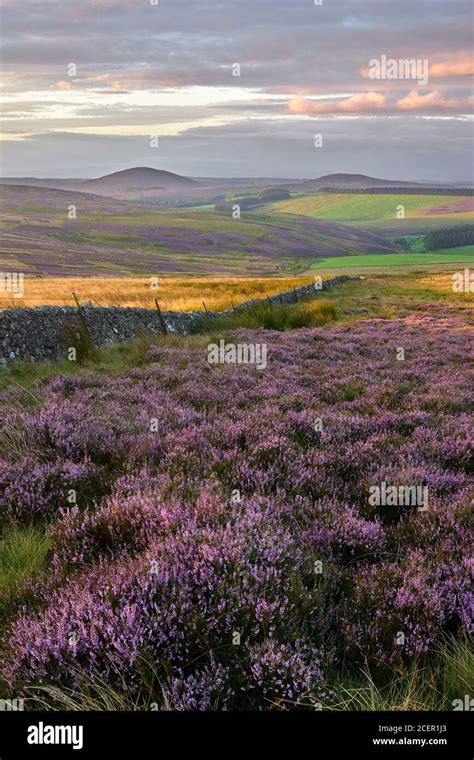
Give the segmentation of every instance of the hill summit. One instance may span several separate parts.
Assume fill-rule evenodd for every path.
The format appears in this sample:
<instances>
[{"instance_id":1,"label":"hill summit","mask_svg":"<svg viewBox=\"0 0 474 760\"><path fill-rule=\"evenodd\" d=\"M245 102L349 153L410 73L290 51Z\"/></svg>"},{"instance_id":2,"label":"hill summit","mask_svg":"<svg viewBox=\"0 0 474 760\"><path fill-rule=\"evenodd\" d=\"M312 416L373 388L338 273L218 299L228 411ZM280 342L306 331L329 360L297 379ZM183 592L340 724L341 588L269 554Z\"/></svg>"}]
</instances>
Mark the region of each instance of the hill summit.
<instances>
[{"instance_id":1,"label":"hill summit","mask_svg":"<svg viewBox=\"0 0 474 760\"><path fill-rule=\"evenodd\" d=\"M85 181L81 183L81 190L85 191L98 192L102 191L109 192L131 191L135 190L157 188L163 189L174 188L180 188L196 184L195 180L170 172L147 167L134 167L129 169L112 173L99 178Z\"/></svg>"},{"instance_id":2,"label":"hill summit","mask_svg":"<svg viewBox=\"0 0 474 760\"><path fill-rule=\"evenodd\" d=\"M330 187L353 188L392 187L413 187L419 183L407 181L391 180L376 178L361 174L339 173L332 173L302 183L309 187Z\"/></svg>"}]
</instances>

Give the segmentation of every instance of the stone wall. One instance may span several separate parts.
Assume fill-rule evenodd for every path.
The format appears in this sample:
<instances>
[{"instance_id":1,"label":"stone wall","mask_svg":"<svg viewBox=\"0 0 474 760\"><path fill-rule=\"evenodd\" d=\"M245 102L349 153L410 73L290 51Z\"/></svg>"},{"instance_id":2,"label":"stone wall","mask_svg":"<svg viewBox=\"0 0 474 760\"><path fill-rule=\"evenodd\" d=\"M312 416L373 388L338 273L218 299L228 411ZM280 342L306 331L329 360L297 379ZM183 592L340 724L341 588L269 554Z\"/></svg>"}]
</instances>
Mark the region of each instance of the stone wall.
<instances>
[{"instance_id":1,"label":"stone wall","mask_svg":"<svg viewBox=\"0 0 474 760\"><path fill-rule=\"evenodd\" d=\"M204 312L162 312L161 316L156 310L139 308L105 307L82 306L80 313L76 307L43 306L36 308L12 308L0 310L0 365L4 366L11 360L18 358L34 361L65 358L71 329L75 331L81 317L86 324L95 345L100 346L115 343L129 342L144 332L164 333L164 329L171 334L186 335L196 331ZM263 299L255 299L238 304L234 307L236 311L246 310L258 302L270 302L274 305L296 303L300 298L318 295L322 290L316 290L314 284L310 284ZM343 275L323 283L323 290L350 278ZM227 312L208 312L208 316L217 316Z\"/></svg>"},{"instance_id":2,"label":"stone wall","mask_svg":"<svg viewBox=\"0 0 474 760\"><path fill-rule=\"evenodd\" d=\"M257 303L271 302L274 305L280 305L296 303L300 299L306 297L314 297L322 291L316 288L314 282L309 284L262 299L255 299L239 303L235 306L235 310L240 310L247 309ZM322 289L326 290L343 281L351 279L360 279L357 277L350 277L346 275L341 275L334 278L321 282Z\"/></svg>"}]
</instances>

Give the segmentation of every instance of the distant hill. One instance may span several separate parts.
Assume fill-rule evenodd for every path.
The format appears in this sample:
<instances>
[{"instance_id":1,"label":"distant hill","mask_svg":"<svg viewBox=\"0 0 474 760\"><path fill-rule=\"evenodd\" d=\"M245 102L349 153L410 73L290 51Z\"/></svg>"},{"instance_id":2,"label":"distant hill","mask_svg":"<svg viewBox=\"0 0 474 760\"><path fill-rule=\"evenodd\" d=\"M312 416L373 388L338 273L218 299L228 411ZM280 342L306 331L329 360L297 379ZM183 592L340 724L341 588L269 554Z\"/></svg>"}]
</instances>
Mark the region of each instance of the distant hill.
<instances>
[{"instance_id":1,"label":"distant hill","mask_svg":"<svg viewBox=\"0 0 474 760\"><path fill-rule=\"evenodd\" d=\"M361 174L337 173L333 173L299 183L299 186L309 189L313 189L329 187L354 188L399 187L416 187L420 183L409 181L391 180L376 178Z\"/></svg>"},{"instance_id":2,"label":"distant hill","mask_svg":"<svg viewBox=\"0 0 474 760\"><path fill-rule=\"evenodd\" d=\"M186 177L166 171L145 167L137 167L120 171L92 180L86 180L80 183L78 187L81 191L97 193L109 192L113 193L120 192L131 192L142 189L148 189L155 188L160 190L186 188L197 185L196 181Z\"/></svg>"},{"instance_id":3,"label":"distant hill","mask_svg":"<svg viewBox=\"0 0 474 760\"><path fill-rule=\"evenodd\" d=\"M83 192L134 202L147 203L161 207L181 207L214 204L218 194L226 198L233 195L285 189L299 193L318 192L322 190L351 193L376 192L380 193L401 192L423 193L443 191L447 194L456 192L463 194L462 183L451 183L403 181L376 178L361 174L334 173L311 179L254 177L250 178L222 178L190 177L148 167L135 167L95 178L56 178L14 177L0 178L2 184L42 187Z\"/></svg>"}]
</instances>

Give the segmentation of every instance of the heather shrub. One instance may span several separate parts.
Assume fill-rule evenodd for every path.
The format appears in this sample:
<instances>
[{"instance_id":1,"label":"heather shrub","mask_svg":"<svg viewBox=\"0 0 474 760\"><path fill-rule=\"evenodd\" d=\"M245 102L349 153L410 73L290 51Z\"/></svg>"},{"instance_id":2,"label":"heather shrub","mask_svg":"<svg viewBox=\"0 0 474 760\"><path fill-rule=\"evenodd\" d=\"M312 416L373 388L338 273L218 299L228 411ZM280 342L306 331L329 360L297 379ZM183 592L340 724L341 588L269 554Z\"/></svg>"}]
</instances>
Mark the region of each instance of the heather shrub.
<instances>
[{"instance_id":1,"label":"heather shrub","mask_svg":"<svg viewBox=\"0 0 474 760\"><path fill-rule=\"evenodd\" d=\"M98 675L113 684L124 677L138 688L140 673L137 663L143 658L156 662L167 660L180 672L185 672L189 681L200 680L196 671L189 672L188 662L201 662L208 651L221 650L223 642L228 642L220 654L222 668L231 668L230 689L238 684L240 691L253 693L261 679L254 643L269 637L289 646L297 630L301 602L296 604L301 595L292 591L288 569L297 556L283 535L273 527L264 529L267 535L258 551L242 546L240 531L228 527L217 533L208 529L198 532L196 524L181 528L177 535L167 537L132 564L128 561L110 566L100 563L95 570L66 585L59 594L54 593L43 611L33 619L26 617L16 620L14 654L5 673L9 679L27 682L33 678L80 686L81 673ZM262 653L262 667L273 674L274 683L268 692L278 698L301 697L314 685L320 672L313 663L302 660L298 645L294 642L295 652L282 683L278 678L279 659ZM232 636L235 629L243 637L240 646L232 646ZM270 559L266 568L259 568L262 553ZM300 680L291 682L292 661ZM256 530L245 517L245 526ZM255 515L257 525L262 526L262 520Z\"/></svg>"},{"instance_id":2,"label":"heather shrub","mask_svg":"<svg viewBox=\"0 0 474 760\"><path fill-rule=\"evenodd\" d=\"M177 711L202 711L222 709L229 705L234 694L229 684L229 670L216 662L215 658L211 654L209 664L197 668L194 673L188 674L180 669L166 681L162 691L163 695L162 709Z\"/></svg>"},{"instance_id":3,"label":"heather shrub","mask_svg":"<svg viewBox=\"0 0 474 760\"><path fill-rule=\"evenodd\" d=\"M397 321L375 320L289 332L274 322L271 329L240 328L230 334L233 341L268 343L268 368L263 372L250 365L208 365L205 343L164 341L143 353L136 367L110 374L93 372L44 380L30 412L11 412L0 463L0 505L6 530L25 530L33 520L46 532L45 574L27 573L19 603L5 605L1 676L16 693L38 685L56 699L81 700L98 684L114 703L126 681L126 705L154 701L160 709L286 709L352 702L331 691L327 681L339 682L348 669L365 667L372 681L359 689L360 704L369 698L380 704L392 674L429 666L444 641L464 641L470 618L470 512L472 439L467 412L473 396L466 361L465 318L440 313L436 319L418 315ZM427 510L408 503L371 502L371 490L383 483L399 487L428 489ZM30 440L28 453L6 442ZM76 507L65 500L70 489L77 491ZM395 358L400 344L407 349L404 363ZM19 436L11 434L18 418Z\"/></svg>"},{"instance_id":4,"label":"heather shrub","mask_svg":"<svg viewBox=\"0 0 474 760\"><path fill-rule=\"evenodd\" d=\"M356 559L374 560L377 556L382 555L386 546L385 532L379 521L369 521L358 516L354 508L345 507L341 505L334 509L327 509L321 510L319 515L320 519L313 524L309 535L315 549L322 551L330 550L332 558L337 557L339 562L352 562Z\"/></svg>"},{"instance_id":5,"label":"heather shrub","mask_svg":"<svg viewBox=\"0 0 474 760\"><path fill-rule=\"evenodd\" d=\"M88 564L100 557L113 557L125 554L134 554L147 548L153 540L172 534L198 513L202 519L223 513L227 506L219 496L208 489L200 493L195 504L188 503L184 510L180 500L166 495L166 483L161 483L158 478L151 478L154 488L147 479L148 472L144 471L142 478L122 478L112 495L99 507L81 512L78 508L70 510L54 523L50 531L53 563L58 570L74 565ZM138 480L134 491L130 480Z\"/></svg>"},{"instance_id":6,"label":"heather shrub","mask_svg":"<svg viewBox=\"0 0 474 760\"><path fill-rule=\"evenodd\" d=\"M0 461L0 507L2 519L32 521L51 516L61 508L68 507L72 502L67 500L72 498L79 503L86 504L94 498L100 497L104 491L103 486L107 476L88 460L78 463L67 460L52 462L40 462L30 456L26 456L16 463L4 461Z\"/></svg>"},{"instance_id":7,"label":"heather shrub","mask_svg":"<svg viewBox=\"0 0 474 760\"><path fill-rule=\"evenodd\" d=\"M255 647L251 653L251 659L252 689L260 692L259 704L263 701L282 703L294 707L304 702L308 705L327 695L321 687L322 680L322 673L320 669L320 663L316 652L308 652L303 642L296 642L296 646L292 648L284 644L277 645L274 640L270 639L265 644Z\"/></svg>"},{"instance_id":8,"label":"heather shrub","mask_svg":"<svg viewBox=\"0 0 474 760\"><path fill-rule=\"evenodd\" d=\"M348 598L345 609L346 621L345 640L350 653L356 657L362 655L368 660L380 665L386 665L418 655L423 655L432 650L445 631L456 632L461 628L467 634L472 616L472 598L470 594L472 571L472 565L466 560L446 555L440 562L434 553L417 550L409 552L403 563L388 563L360 568L355 575L353 592Z\"/></svg>"}]
</instances>

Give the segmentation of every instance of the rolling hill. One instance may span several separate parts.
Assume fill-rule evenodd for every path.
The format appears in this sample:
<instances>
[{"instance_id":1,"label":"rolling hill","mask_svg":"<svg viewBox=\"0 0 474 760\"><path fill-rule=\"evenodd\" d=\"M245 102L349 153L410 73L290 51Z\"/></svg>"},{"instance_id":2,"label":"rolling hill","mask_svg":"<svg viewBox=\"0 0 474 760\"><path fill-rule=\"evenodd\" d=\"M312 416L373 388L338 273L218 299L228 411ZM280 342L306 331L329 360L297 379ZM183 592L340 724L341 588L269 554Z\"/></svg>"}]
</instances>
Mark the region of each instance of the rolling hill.
<instances>
[{"instance_id":1,"label":"rolling hill","mask_svg":"<svg viewBox=\"0 0 474 760\"><path fill-rule=\"evenodd\" d=\"M178 274L236 274L261 275L299 273L321 258L367 253L389 254L400 250L396 245L377 234L331 222L286 214L247 216L235 221L231 215L171 209L155 209L90 194L25 186L0 185L0 265L4 271L12 270L35 274L75 275L147 273ZM69 218L71 205L76 208L76 218Z\"/></svg>"},{"instance_id":2,"label":"rolling hill","mask_svg":"<svg viewBox=\"0 0 474 760\"><path fill-rule=\"evenodd\" d=\"M343 193L354 193L419 194L441 193L462 195L463 191L472 192L472 187L467 189L444 183L421 183L371 177L363 174L334 173L308 180L295 178L235 177L190 177L150 167L134 167L95 178L80 179L62 178L9 177L0 180L2 184L41 187L89 193L159 208L200 208L204 210L237 196L258 195L264 190L286 189L295 194L324 193L325 190ZM342 221L353 222L350 216L333 218ZM377 227L377 222L365 216L370 226ZM430 219L424 219L423 225L430 227ZM333 219L331 214L326 218Z\"/></svg>"},{"instance_id":3,"label":"rolling hill","mask_svg":"<svg viewBox=\"0 0 474 760\"><path fill-rule=\"evenodd\" d=\"M460 223L474 219L474 197L455 195L395 194L347 194L332 192L306 195L271 204L267 209L272 213L304 215L313 218L336 221L346 224L380 228L391 234L403 234L407 230L412 233L425 231L435 226L443 226L447 223ZM397 213L399 206L404 206L405 218L398 218Z\"/></svg>"},{"instance_id":4,"label":"rolling hill","mask_svg":"<svg viewBox=\"0 0 474 760\"><path fill-rule=\"evenodd\" d=\"M134 167L126 170L119 171L96 178L79 179L75 178L46 178L26 177L16 178L12 177L0 178L0 183L7 185L29 186L76 191L101 195L133 199L141 194L163 196L181 194L185 194L192 191L200 193L202 182L167 171L146 167Z\"/></svg>"},{"instance_id":5,"label":"rolling hill","mask_svg":"<svg viewBox=\"0 0 474 760\"><path fill-rule=\"evenodd\" d=\"M320 177L299 183L301 187L308 190L329 187L352 188L359 189L370 188L409 187L415 187L420 183L407 181L391 180L376 178L361 174L345 173L331 173Z\"/></svg>"},{"instance_id":6,"label":"rolling hill","mask_svg":"<svg viewBox=\"0 0 474 760\"><path fill-rule=\"evenodd\" d=\"M81 182L78 189L82 192L89 192L101 194L106 193L131 192L143 189L157 189L161 190L187 188L198 185L194 180L169 172L147 167L135 167L130 169L112 173L96 179Z\"/></svg>"}]
</instances>

